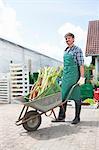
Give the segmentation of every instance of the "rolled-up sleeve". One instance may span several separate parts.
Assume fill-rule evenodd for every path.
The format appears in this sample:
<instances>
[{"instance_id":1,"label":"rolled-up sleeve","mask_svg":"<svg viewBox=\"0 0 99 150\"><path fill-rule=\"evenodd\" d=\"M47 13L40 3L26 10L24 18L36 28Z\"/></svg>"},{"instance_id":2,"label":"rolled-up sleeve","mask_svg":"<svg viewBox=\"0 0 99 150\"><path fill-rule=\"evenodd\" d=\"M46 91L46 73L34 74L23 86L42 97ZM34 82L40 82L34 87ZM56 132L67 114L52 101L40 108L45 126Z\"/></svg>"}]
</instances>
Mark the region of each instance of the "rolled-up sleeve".
<instances>
[{"instance_id":1,"label":"rolled-up sleeve","mask_svg":"<svg viewBox=\"0 0 99 150\"><path fill-rule=\"evenodd\" d=\"M84 65L84 59L82 50L79 48L77 50L77 56L76 54L77 59L77 63L79 66Z\"/></svg>"}]
</instances>

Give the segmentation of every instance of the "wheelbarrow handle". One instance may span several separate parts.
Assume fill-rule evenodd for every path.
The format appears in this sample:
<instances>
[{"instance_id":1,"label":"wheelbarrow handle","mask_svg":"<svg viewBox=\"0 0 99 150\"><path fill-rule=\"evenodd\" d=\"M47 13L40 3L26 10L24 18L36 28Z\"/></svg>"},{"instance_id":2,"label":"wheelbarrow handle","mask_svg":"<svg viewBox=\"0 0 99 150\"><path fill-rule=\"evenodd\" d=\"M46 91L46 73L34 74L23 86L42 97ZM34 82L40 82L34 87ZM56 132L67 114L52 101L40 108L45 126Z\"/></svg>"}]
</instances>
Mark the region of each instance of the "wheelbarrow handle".
<instances>
[{"instance_id":1,"label":"wheelbarrow handle","mask_svg":"<svg viewBox=\"0 0 99 150\"><path fill-rule=\"evenodd\" d=\"M65 103L69 98L71 94L75 87L79 85L78 83L77 83L73 85L70 90L65 101L62 103Z\"/></svg>"}]
</instances>

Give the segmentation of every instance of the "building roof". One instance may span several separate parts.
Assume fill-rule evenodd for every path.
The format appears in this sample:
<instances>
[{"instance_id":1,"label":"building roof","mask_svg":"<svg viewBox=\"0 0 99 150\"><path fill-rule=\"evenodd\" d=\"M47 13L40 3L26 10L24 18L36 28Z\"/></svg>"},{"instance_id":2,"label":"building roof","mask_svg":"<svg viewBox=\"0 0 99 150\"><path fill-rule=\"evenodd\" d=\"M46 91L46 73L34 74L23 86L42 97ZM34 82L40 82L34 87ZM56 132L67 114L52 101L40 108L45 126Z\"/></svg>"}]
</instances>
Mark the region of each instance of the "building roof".
<instances>
[{"instance_id":1,"label":"building roof","mask_svg":"<svg viewBox=\"0 0 99 150\"><path fill-rule=\"evenodd\" d=\"M61 63L63 63L63 62L59 60L46 55L36 51L37 50L33 50L20 45L7 40L0 37L0 41L2 41L10 44L20 48L25 49L29 51L34 52L36 54L38 54L44 56L48 58L50 58Z\"/></svg>"},{"instance_id":2,"label":"building roof","mask_svg":"<svg viewBox=\"0 0 99 150\"><path fill-rule=\"evenodd\" d=\"M97 21L89 21L88 30L87 38L86 49L86 54L85 52L86 56L97 56L98 55L99 57L99 20L95 20Z\"/></svg>"}]
</instances>

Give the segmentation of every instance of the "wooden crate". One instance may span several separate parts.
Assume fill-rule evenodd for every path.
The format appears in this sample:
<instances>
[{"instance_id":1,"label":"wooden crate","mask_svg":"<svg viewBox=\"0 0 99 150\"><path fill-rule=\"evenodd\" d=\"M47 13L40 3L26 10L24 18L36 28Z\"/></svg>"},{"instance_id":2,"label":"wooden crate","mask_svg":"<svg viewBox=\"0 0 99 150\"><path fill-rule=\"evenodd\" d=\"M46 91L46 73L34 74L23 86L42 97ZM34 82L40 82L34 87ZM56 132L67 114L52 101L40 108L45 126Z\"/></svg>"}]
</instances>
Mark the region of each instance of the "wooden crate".
<instances>
[{"instance_id":1,"label":"wooden crate","mask_svg":"<svg viewBox=\"0 0 99 150\"><path fill-rule=\"evenodd\" d=\"M4 73L0 73L0 103L10 103L10 99L9 88L10 90L9 81L9 75Z\"/></svg>"},{"instance_id":2,"label":"wooden crate","mask_svg":"<svg viewBox=\"0 0 99 150\"><path fill-rule=\"evenodd\" d=\"M13 102L13 99L17 99L18 97L23 96L29 93L29 74L28 70L24 65L18 64L11 64L10 67L10 81L11 95L11 99Z\"/></svg>"}]
</instances>

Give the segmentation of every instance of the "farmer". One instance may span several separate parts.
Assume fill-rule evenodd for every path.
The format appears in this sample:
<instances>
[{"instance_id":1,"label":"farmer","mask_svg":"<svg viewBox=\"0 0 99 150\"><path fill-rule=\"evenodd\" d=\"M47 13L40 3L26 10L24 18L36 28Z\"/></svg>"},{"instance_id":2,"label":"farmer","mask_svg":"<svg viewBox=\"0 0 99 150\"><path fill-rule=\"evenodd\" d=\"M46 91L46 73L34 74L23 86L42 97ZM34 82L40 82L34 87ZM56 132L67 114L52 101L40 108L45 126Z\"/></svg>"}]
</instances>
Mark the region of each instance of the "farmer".
<instances>
[{"instance_id":1,"label":"farmer","mask_svg":"<svg viewBox=\"0 0 99 150\"><path fill-rule=\"evenodd\" d=\"M65 101L68 94L71 88L74 84L78 83L78 84L74 89L69 98L70 100L74 100L75 102L75 117L73 121L72 120L72 124L76 124L80 122L81 103L80 92L80 86L85 83L84 72L84 60L82 51L78 46L74 45L74 41L75 39L74 34L70 33L68 33L64 36L66 41L66 42L68 46L66 48L64 52L64 67L63 71L62 86L62 101ZM54 121L53 119L52 122L61 122L65 121L65 115L67 103L67 100L66 103L61 106L60 107L58 118L57 117Z\"/></svg>"}]
</instances>

